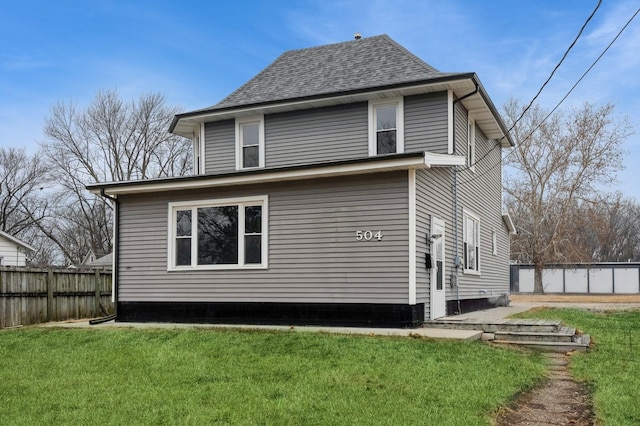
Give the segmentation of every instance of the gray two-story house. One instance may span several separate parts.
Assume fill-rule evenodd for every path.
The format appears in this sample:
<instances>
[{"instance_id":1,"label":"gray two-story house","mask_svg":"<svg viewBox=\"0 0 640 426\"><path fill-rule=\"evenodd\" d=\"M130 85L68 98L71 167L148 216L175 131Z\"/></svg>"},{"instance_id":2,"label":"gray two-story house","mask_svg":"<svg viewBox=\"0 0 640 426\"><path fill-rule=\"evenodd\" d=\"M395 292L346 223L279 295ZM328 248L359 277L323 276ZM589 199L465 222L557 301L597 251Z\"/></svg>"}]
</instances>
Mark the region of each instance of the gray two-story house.
<instances>
[{"instance_id":1,"label":"gray two-story house","mask_svg":"<svg viewBox=\"0 0 640 426\"><path fill-rule=\"evenodd\" d=\"M206 322L260 324L328 324L414 327L429 319L489 306L507 299L509 285L509 234L514 226L502 210L501 181L501 154L513 144L497 111L475 73L440 73L385 35L286 52L265 69L213 107L176 115L168 131L194 140L194 176L90 185L89 190L112 199L116 207L114 266L117 317L122 321Z\"/></svg>"}]
</instances>

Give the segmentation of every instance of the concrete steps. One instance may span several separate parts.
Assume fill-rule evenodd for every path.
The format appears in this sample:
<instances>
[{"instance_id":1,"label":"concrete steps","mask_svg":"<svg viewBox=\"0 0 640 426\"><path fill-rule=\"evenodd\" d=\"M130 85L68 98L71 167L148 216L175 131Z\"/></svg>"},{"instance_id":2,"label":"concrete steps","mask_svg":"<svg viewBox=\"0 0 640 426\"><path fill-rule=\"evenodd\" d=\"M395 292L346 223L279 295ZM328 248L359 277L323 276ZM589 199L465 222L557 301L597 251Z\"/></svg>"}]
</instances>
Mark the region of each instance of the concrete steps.
<instances>
[{"instance_id":1,"label":"concrete steps","mask_svg":"<svg viewBox=\"0 0 640 426\"><path fill-rule=\"evenodd\" d=\"M447 317L437 320L429 321L424 324L425 327L436 328L483 331L482 340L498 344L518 345L551 352L586 351L590 343L590 336L578 333L576 329L563 326L560 321L552 320L508 319L480 319L466 318L462 317Z\"/></svg>"},{"instance_id":2,"label":"concrete steps","mask_svg":"<svg viewBox=\"0 0 640 426\"><path fill-rule=\"evenodd\" d=\"M513 332L523 331L536 332L555 332L561 329L562 325L560 321L554 320L516 319L480 319L466 318L461 316L459 319L456 317L447 317L426 322L424 327L440 328L482 330L486 333L491 333L499 331L506 332L510 331Z\"/></svg>"}]
</instances>

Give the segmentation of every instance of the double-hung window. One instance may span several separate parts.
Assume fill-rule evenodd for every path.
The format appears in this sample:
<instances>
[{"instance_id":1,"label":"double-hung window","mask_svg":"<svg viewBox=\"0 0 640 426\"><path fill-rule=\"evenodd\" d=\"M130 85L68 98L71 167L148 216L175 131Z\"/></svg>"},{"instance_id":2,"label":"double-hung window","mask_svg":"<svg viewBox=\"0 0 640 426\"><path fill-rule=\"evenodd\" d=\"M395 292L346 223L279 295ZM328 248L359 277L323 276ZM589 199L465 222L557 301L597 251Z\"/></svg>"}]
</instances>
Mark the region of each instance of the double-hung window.
<instances>
[{"instance_id":1,"label":"double-hung window","mask_svg":"<svg viewBox=\"0 0 640 426\"><path fill-rule=\"evenodd\" d=\"M169 207L169 239L168 262L169 270L254 268L267 266L267 196L258 197L171 203Z\"/></svg>"},{"instance_id":2,"label":"double-hung window","mask_svg":"<svg viewBox=\"0 0 640 426\"><path fill-rule=\"evenodd\" d=\"M402 98L369 101L369 154L372 156L379 155L400 153L404 152L404 119L403 102Z\"/></svg>"},{"instance_id":3,"label":"double-hung window","mask_svg":"<svg viewBox=\"0 0 640 426\"><path fill-rule=\"evenodd\" d=\"M264 116L258 116L258 117L246 118L236 120L236 170L265 167Z\"/></svg>"},{"instance_id":4,"label":"double-hung window","mask_svg":"<svg viewBox=\"0 0 640 426\"><path fill-rule=\"evenodd\" d=\"M463 213L463 239L464 261L464 273L480 274L480 219L474 214L465 210Z\"/></svg>"}]
</instances>

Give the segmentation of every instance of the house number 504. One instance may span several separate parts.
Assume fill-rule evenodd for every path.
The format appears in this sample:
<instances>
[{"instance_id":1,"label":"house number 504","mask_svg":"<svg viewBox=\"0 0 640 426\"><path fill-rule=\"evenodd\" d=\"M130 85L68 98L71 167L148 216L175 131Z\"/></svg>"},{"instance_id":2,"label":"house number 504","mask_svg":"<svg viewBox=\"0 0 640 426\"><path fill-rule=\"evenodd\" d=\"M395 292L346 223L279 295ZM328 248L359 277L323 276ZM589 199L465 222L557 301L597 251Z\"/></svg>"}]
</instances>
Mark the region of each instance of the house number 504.
<instances>
[{"instance_id":1,"label":"house number 504","mask_svg":"<svg viewBox=\"0 0 640 426\"><path fill-rule=\"evenodd\" d=\"M362 231L358 230L357 232L356 230L356 240L359 241L370 241L374 239L381 241L383 236L381 230L373 232L375 231L368 230Z\"/></svg>"}]
</instances>

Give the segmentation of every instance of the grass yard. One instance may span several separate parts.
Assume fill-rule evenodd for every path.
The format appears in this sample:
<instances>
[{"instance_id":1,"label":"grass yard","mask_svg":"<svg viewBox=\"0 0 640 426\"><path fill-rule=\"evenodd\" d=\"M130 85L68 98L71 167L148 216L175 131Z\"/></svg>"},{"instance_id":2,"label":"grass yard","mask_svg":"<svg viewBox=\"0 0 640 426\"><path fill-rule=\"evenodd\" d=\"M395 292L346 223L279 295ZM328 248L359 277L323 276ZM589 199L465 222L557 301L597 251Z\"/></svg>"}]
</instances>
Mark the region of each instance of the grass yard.
<instances>
[{"instance_id":1,"label":"grass yard","mask_svg":"<svg viewBox=\"0 0 640 426\"><path fill-rule=\"evenodd\" d=\"M522 317L548 319L560 319L565 323L591 334L596 346L588 353L574 355L570 364L574 377L592 384L594 403L597 419L606 425L640 425L640 310L599 313L574 309L547 309L528 312L518 316Z\"/></svg>"},{"instance_id":2,"label":"grass yard","mask_svg":"<svg viewBox=\"0 0 640 426\"><path fill-rule=\"evenodd\" d=\"M507 403L516 393L533 385L544 373L545 365L542 356L501 348L494 348L481 343L299 333L204 330L147 330L119 329L83 330L29 328L0 331L0 425L69 424L88 425L143 424L164 425L205 424L287 425L365 425L382 424L473 425L490 424L492 415L498 406Z\"/></svg>"}]
</instances>

